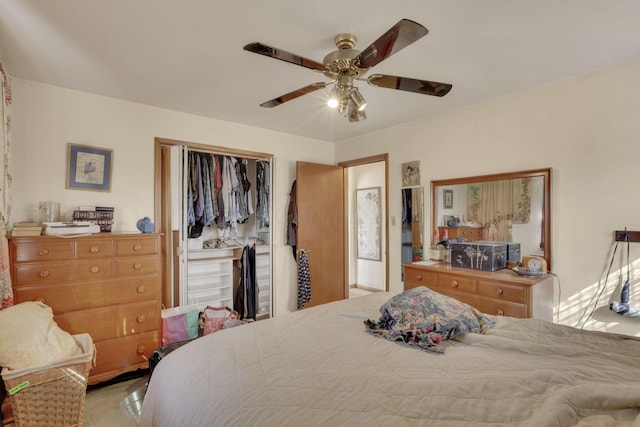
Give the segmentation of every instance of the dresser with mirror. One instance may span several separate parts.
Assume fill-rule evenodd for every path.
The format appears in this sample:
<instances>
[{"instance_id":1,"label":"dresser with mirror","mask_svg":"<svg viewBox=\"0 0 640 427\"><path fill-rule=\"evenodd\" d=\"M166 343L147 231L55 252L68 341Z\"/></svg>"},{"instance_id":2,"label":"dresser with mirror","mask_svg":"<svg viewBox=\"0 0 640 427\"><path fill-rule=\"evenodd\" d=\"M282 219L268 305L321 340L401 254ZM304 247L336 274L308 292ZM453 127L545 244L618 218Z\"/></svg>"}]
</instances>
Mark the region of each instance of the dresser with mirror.
<instances>
[{"instance_id":1,"label":"dresser with mirror","mask_svg":"<svg viewBox=\"0 0 640 427\"><path fill-rule=\"evenodd\" d=\"M522 255L531 255L540 257L546 261L547 268L551 270L551 217L550 212L551 168L541 169L431 181L431 220L430 235L437 231L440 240L446 235L449 239L463 238L467 241L483 240L520 243ZM445 294L455 297L489 314L541 318L552 321L553 301L553 276L549 274L524 277L509 269L487 272L455 267L441 262L431 264L427 260L429 251L425 251L422 263L414 258L410 261L403 259L403 277L405 289L423 285Z\"/></svg>"}]
</instances>

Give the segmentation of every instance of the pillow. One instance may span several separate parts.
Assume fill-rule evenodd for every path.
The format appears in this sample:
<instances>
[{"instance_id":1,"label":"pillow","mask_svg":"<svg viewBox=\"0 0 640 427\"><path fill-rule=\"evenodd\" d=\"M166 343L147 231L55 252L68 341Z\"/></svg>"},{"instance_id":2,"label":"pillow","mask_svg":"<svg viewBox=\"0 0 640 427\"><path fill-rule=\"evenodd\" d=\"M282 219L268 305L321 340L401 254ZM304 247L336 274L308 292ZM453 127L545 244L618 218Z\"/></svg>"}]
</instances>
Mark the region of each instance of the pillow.
<instances>
[{"instance_id":1,"label":"pillow","mask_svg":"<svg viewBox=\"0 0 640 427\"><path fill-rule=\"evenodd\" d=\"M0 366L13 370L21 369L43 365L83 354L82 349L70 334L60 329L53 319L52 309L43 303L32 301L22 303L0 310Z\"/></svg>"},{"instance_id":2,"label":"pillow","mask_svg":"<svg viewBox=\"0 0 640 427\"><path fill-rule=\"evenodd\" d=\"M422 286L405 291L391 298L380 307L381 317L377 322L366 320L365 324L368 332L381 336L392 341L400 341L430 351L440 353L444 352L442 341L453 339L469 332L476 333L483 333L493 326L493 321L488 317L473 307L456 299L438 293L426 287Z\"/></svg>"}]
</instances>

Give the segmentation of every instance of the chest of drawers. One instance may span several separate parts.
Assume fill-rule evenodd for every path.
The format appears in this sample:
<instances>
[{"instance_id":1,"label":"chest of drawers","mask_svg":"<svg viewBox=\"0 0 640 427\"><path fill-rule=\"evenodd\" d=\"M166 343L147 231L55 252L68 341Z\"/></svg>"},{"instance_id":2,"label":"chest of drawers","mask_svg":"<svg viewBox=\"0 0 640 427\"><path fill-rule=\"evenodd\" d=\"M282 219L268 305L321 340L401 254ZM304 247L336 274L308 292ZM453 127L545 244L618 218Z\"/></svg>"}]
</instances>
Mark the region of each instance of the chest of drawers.
<instances>
[{"instance_id":1,"label":"chest of drawers","mask_svg":"<svg viewBox=\"0 0 640 427\"><path fill-rule=\"evenodd\" d=\"M458 227L438 227L440 238L444 238L445 229L446 230L448 238L463 238L469 241L483 240L483 235L484 229L482 228L460 226Z\"/></svg>"},{"instance_id":2,"label":"chest of drawers","mask_svg":"<svg viewBox=\"0 0 640 427\"><path fill-rule=\"evenodd\" d=\"M16 302L39 300L51 307L54 313L54 319L61 328L72 334L90 333L96 348L96 366L90 370L89 384L96 384L126 372L148 367L148 357L160 345L161 277L160 234L122 234L102 233L96 235L71 238L64 238L52 236L12 237L9 242L13 288Z\"/></svg>"},{"instance_id":3,"label":"chest of drawers","mask_svg":"<svg viewBox=\"0 0 640 427\"><path fill-rule=\"evenodd\" d=\"M529 318L533 317L553 321L553 281L551 275L536 277L522 277L508 269L489 272L452 267L444 263L439 263L427 266L412 264L404 264L404 290L420 286L426 286L435 291L455 298L468 304L487 314L508 316L522 318Z\"/></svg>"}]
</instances>

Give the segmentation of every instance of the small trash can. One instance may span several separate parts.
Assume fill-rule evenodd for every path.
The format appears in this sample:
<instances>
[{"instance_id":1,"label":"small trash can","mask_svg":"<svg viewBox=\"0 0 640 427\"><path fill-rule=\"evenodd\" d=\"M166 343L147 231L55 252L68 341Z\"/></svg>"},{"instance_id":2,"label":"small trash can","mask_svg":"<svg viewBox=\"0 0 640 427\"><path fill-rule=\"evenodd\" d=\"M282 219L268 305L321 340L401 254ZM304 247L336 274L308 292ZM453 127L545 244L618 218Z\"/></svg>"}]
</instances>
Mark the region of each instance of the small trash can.
<instances>
[{"instance_id":1,"label":"small trash can","mask_svg":"<svg viewBox=\"0 0 640 427\"><path fill-rule=\"evenodd\" d=\"M16 370L2 369L2 375L10 400L16 426L41 426L45 427L62 426L82 426L84 411L84 404L89 370L95 363L95 351L92 339L89 334L79 334L72 336L82 349L84 354L46 365Z\"/></svg>"}]
</instances>

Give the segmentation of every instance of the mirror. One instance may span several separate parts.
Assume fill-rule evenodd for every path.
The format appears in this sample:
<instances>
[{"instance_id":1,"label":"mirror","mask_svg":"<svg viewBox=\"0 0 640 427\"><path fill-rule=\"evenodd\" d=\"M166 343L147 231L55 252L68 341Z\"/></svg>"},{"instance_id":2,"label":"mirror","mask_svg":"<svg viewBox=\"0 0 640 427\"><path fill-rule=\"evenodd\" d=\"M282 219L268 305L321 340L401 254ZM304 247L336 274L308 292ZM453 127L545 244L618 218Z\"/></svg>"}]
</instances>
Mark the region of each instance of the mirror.
<instances>
[{"instance_id":1,"label":"mirror","mask_svg":"<svg viewBox=\"0 0 640 427\"><path fill-rule=\"evenodd\" d=\"M401 263L409 263L423 259L424 241L423 230L424 232L424 202L423 197L424 191L424 187L415 187L411 188L402 188L402 238Z\"/></svg>"},{"instance_id":2,"label":"mirror","mask_svg":"<svg viewBox=\"0 0 640 427\"><path fill-rule=\"evenodd\" d=\"M537 255L546 258L548 269L551 269L550 202L551 168L542 169L444 180L436 180L431 182L432 209L431 214L431 236L437 228L442 241L446 232L448 238L465 238L469 240L489 240L521 243L521 255Z\"/></svg>"}]
</instances>

